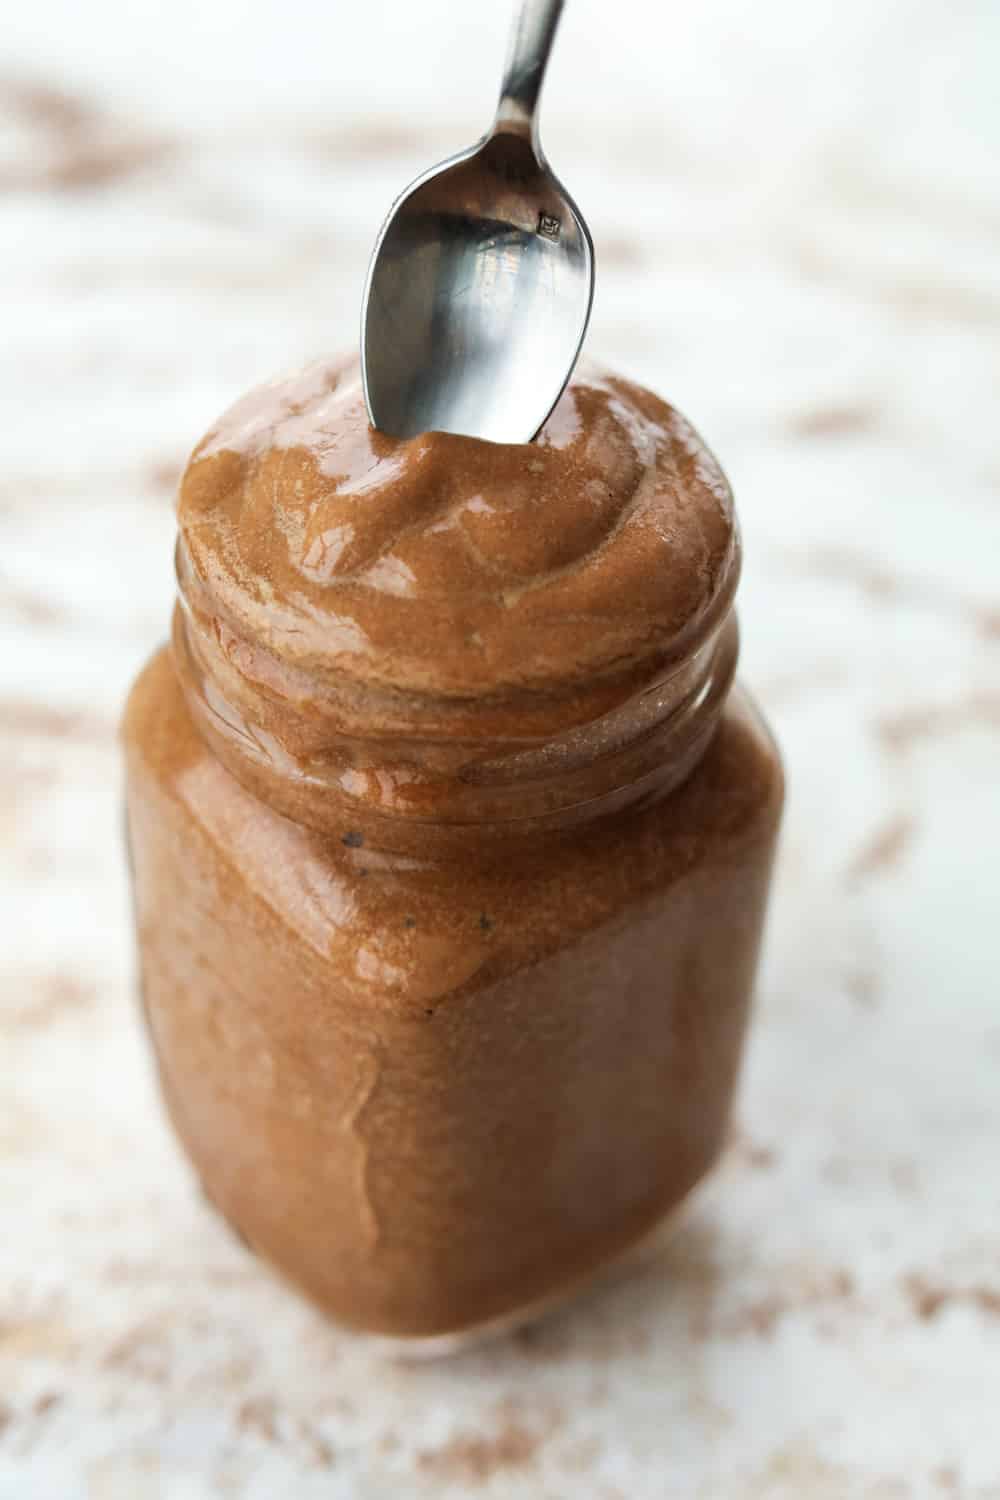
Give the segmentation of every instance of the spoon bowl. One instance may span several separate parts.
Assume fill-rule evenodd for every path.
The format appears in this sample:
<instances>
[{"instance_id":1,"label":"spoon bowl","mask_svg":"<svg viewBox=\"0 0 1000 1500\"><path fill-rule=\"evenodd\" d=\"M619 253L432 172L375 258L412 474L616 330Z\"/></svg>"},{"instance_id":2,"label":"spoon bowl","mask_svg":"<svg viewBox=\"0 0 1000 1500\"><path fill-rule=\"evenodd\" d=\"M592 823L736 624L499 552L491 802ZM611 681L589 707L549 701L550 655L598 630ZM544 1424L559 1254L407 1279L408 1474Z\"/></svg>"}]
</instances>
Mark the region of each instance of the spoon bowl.
<instances>
[{"instance_id":1,"label":"spoon bowl","mask_svg":"<svg viewBox=\"0 0 1000 1500\"><path fill-rule=\"evenodd\" d=\"M562 0L527 0L515 24L498 112L492 130L479 144L421 175L396 202L376 241L365 288L361 353L365 397L372 425L401 438L432 430L460 433L499 442L527 442L537 434L565 387L582 346L593 298L594 256L591 236L579 211L546 162L538 139L537 102Z\"/></svg>"}]
</instances>

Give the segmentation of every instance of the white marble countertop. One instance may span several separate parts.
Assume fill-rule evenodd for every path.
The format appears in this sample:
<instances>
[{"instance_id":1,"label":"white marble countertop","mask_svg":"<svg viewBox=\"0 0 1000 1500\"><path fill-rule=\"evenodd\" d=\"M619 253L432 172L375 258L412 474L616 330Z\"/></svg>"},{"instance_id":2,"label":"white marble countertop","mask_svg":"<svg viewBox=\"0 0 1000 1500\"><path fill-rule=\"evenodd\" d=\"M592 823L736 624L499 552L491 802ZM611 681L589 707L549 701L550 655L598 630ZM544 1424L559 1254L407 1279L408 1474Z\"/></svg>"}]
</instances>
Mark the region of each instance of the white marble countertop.
<instances>
[{"instance_id":1,"label":"white marble countertop","mask_svg":"<svg viewBox=\"0 0 1000 1500\"><path fill-rule=\"evenodd\" d=\"M405 1368L326 1326L235 1245L203 1205L162 1121L134 1008L115 722L130 677L165 630L171 593L171 488L187 449L224 403L248 384L318 349L353 342L366 257L383 209L413 171L475 135L490 107L505 7L383 0L353 9L274 0L157 6L42 1L5 10L0 106L0 231L4 288L0 370L0 871L0 1498L17 1500L361 1500L492 1495L540 1500L817 1500L1000 1497L1000 953L997 935L1000 713L1000 191L999 10L981 2L710 0L686 8L579 0L569 7L546 101L547 146L595 228L600 272L590 348L656 385L691 414L729 466L745 527L744 672L775 722L787 756L791 796L756 1021L732 1149L673 1246L636 1279L525 1334L449 1364Z\"/></svg>"}]
</instances>

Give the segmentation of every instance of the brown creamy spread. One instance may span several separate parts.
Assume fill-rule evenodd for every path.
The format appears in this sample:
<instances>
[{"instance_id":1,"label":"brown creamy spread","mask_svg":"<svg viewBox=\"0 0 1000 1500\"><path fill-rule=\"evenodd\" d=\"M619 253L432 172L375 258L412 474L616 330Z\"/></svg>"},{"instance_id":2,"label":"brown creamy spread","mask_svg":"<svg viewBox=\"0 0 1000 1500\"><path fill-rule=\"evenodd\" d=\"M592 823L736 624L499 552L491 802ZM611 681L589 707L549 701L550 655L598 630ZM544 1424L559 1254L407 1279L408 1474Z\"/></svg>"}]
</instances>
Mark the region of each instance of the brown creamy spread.
<instances>
[{"instance_id":1,"label":"brown creamy spread","mask_svg":"<svg viewBox=\"0 0 1000 1500\"><path fill-rule=\"evenodd\" d=\"M730 691L738 646L732 608L740 558L732 498L719 468L685 420L650 392L589 368L576 376L535 444L503 446L435 433L400 442L370 430L354 365L320 364L241 400L197 448L182 483L174 650L157 654L135 685L126 715L129 818L145 1006L170 1114L211 1198L251 1245L343 1323L412 1338L473 1329L532 1309L607 1263L678 1206L720 1151L739 1065L782 799L781 768L771 739L742 690Z\"/></svg>"},{"instance_id":2,"label":"brown creamy spread","mask_svg":"<svg viewBox=\"0 0 1000 1500\"><path fill-rule=\"evenodd\" d=\"M642 388L590 368L576 375L534 445L499 445L441 432L398 441L368 426L357 364L326 361L248 395L231 409L196 449L181 488L179 522L190 564L210 592L214 610L238 636L266 646L281 662L346 695L351 684L363 685L367 705L382 688L398 729L408 707L416 717L506 704L523 708L528 734L588 720L593 711L678 658L731 598L739 567L732 497L723 474L692 428L673 408Z\"/></svg>"}]
</instances>

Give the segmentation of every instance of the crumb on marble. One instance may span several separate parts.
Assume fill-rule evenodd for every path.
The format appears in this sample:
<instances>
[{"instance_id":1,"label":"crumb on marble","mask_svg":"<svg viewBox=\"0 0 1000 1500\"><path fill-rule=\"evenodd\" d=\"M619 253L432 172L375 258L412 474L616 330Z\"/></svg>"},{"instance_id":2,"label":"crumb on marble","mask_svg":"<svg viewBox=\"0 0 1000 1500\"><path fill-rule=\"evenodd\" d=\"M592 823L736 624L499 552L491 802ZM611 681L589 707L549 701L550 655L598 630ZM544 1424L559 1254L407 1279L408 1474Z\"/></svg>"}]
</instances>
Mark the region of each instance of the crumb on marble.
<instances>
[{"instance_id":1,"label":"crumb on marble","mask_svg":"<svg viewBox=\"0 0 1000 1500\"><path fill-rule=\"evenodd\" d=\"M61 709L37 700L7 697L0 701L0 730L25 737L56 739L104 740L114 736L114 725L77 710Z\"/></svg>"},{"instance_id":2,"label":"crumb on marble","mask_svg":"<svg viewBox=\"0 0 1000 1500\"><path fill-rule=\"evenodd\" d=\"M80 143L75 150L65 152L57 162L51 164L43 180L45 186L63 190L99 187L115 182L147 168L160 165L173 155L175 147L165 139L141 138L136 140L116 139Z\"/></svg>"},{"instance_id":3,"label":"crumb on marble","mask_svg":"<svg viewBox=\"0 0 1000 1500\"><path fill-rule=\"evenodd\" d=\"M780 1159L778 1151L772 1146L754 1140L740 1126L734 1126L730 1134L730 1149L738 1161L747 1166L756 1170L771 1170L777 1165Z\"/></svg>"},{"instance_id":4,"label":"crumb on marble","mask_svg":"<svg viewBox=\"0 0 1000 1500\"><path fill-rule=\"evenodd\" d=\"M144 481L147 489L160 493L168 492L172 494L176 489L181 478L182 466L177 460L163 459L150 462L144 471Z\"/></svg>"},{"instance_id":5,"label":"crumb on marble","mask_svg":"<svg viewBox=\"0 0 1000 1500\"><path fill-rule=\"evenodd\" d=\"M949 1299L949 1294L945 1290L933 1286L922 1277L914 1274L906 1278L905 1289L914 1311L921 1320L928 1321L935 1317Z\"/></svg>"},{"instance_id":6,"label":"crumb on marble","mask_svg":"<svg viewBox=\"0 0 1000 1500\"><path fill-rule=\"evenodd\" d=\"M236 1413L236 1422L242 1432L254 1434L265 1441L273 1443L277 1440L277 1407L270 1397L253 1397L242 1402Z\"/></svg>"},{"instance_id":7,"label":"crumb on marble","mask_svg":"<svg viewBox=\"0 0 1000 1500\"><path fill-rule=\"evenodd\" d=\"M837 583L848 583L869 598L878 601L892 600L912 590L912 585L892 571L879 561L875 561L864 553L844 546L828 545L815 545L802 552L796 551L789 558L803 572Z\"/></svg>"},{"instance_id":8,"label":"crumb on marble","mask_svg":"<svg viewBox=\"0 0 1000 1500\"><path fill-rule=\"evenodd\" d=\"M127 1330L111 1343L101 1362L107 1370L121 1370L128 1376L157 1385L165 1384L169 1377L169 1352L165 1345L162 1330L155 1320L148 1319Z\"/></svg>"},{"instance_id":9,"label":"crumb on marble","mask_svg":"<svg viewBox=\"0 0 1000 1500\"><path fill-rule=\"evenodd\" d=\"M532 1463L542 1443L542 1436L511 1420L493 1434L457 1433L439 1448L422 1450L416 1457L419 1469L444 1481L486 1483L497 1473L526 1468Z\"/></svg>"},{"instance_id":10,"label":"crumb on marble","mask_svg":"<svg viewBox=\"0 0 1000 1500\"><path fill-rule=\"evenodd\" d=\"M886 872L898 865L908 850L917 832L918 824L914 814L907 812L901 812L887 819L862 846L851 860L847 868L846 879L849 885L858 884L868 877Z\"/></svg>"},{"instance_id":11,"label":"crumb on marble","mask_svg":"<svg viewBox=\"0 0 1000 1500\"><path fill-rule=\"evenodd\" d=\"M420 128L390 121L357 122L310 131L301 138L301 146L311 155L336 161L358 160L363 161L415 155L444 142L445 136L431 127Z\"/></svg>"},{"instance_id":12,"label":"crumb on marble","mask_svg":"<svg viewBox=\"0 0 1000 1500\"><path fill-rule=\"evenodd\" d=\"M784 563L797 572L832 583L847 584L872 603L882 606L902 605L919 608L958 623L989 642L1000 637L1000 606L970 597L944 582L899 572L855 547L825 544L804 548L787 548L783 550Z\"/></svg>"},{"instance_id":13,"label":"crumb on marble","mask_svg":"<svg viewBox=\"0 0 1000 1500\"><path fill-rule=\"evenodd\" d=\"M91 127L99 115L97 109L89 100L67 90L34 78L19 78L7 76L0 80L0 99L9 111L16 114L23 122L35 128L61 134L71 134Z\"/></svg>"},{"instance_id":14,"label":"crumb on marble","mask_svg":"<svg viewBox=\"0 0 1000 1500\"><path fill-rule=\"evenodd\" d=\"M901 322L912 327L939 324L955 324L973 329L992 326L997 322L998 304L993 292L946 276L900 275L894 271L847 265L833 250L813 241L799 243L794 249L793 264L802 277L812 283L833 286L897 314Z\"/></svg>"},{"instance_id":15,"label":"crumb on marble","mask_svg":"<svg viewBox=\"0 0 1000 1500\"><path fill-rule=\"evenodd\" d=\"M315 1425L304 1419L282 1422L278 1404L272 1397L264 1395L248 1398L241 1403L235 1414L236 1424L242 1434L253 1436L266 1443L280 1447L297 1449L315 1466L327 1468L333 1466L336 1457L333 1448Z\"/></svg>"},{"instance_id":16,"label":"crumb on marble","mask_svg":"<svg viewBox=\"0 0 1000 1500\"><path fill-rule=\"evenodd\" d=\"M20 1004L9 1008L0 1015L0 1030L22 1030L45 1026L65 1014L86 1009L93 1005L97 997L96 988L68 971L27 977L24 984L25 1000Z\"/></svg>"},{"instance_id":17,"label":"crumb on marble","mask_svg":"<svg viewBox=\"0 0 1000 1500\"><path fill-rule=\"evenodd\" d=\"M775 1294L745 1307L740 1314L742 1326L760 1337L770 1337L787 1307L786 1303Z\"/></svg>"},{"instance_id":18,"label":"crumb on marble","mask_svg":"<svg viewBox=\"0 0 1000 1500\"><path fill-rule=\"evenodd\" d=\"M881 410L873 403L855 403L843 402L809 408L794 415L787 424L788 430L794 437L812 439L832 439L868 433L876 429L881 421Z\"/></svg>"},{"instance_id":19,"label":"crumb on marble","mask_svg":"<svg viewBox=\"0 0 1000 1500\"><path fill-rule=\"evenodd\" d=\"M744 1151L744 1158L751 1167L760 1170L767 1170L772 1168L777 1164L778 1154L774 1147L748 1142Z\"/></svg>"},{"instance_id":20,"label":"crumb on marble","mask_svg":"<svg viewBox=\"0 0 1000 1500\"><path fill-rule=\"evenodd\" d=\"M0 580L0 593L4 605L9 612L15 615L26 625L42 627L69 621L71 613L64 604L52 596L18 587L7 577Z\"/></svg>"},{"instance_id":21,"label":"crumb on marble","mask_svg":"<svg viewBox=\"0 0 1000 1500\"><path fill-rule=\"evenodd\" d=\"M922 1321L932 1321L946 1308L956 1303L964 1303L991 1317L1000 1317L1000 1289L987 1285L953 1286L938 1282L921 1272L912 1272L903 1278L904 1291L917 1317Z\"/></svg>"},{"instance_id":22,"label":"crumb on marble","mask_svg":"<svg viewBox=\"0 0 1000 1500\"><path fill-rule=\"evenodd\" d=\"M333 1447L317 1429L314 1425L303 1422L299 1424L299 1435L308 1457L316 1467L327 1468L333 1467L336 1457Z\"/></svg>"},{"instance_id":23,"label":"crumb on marble","mask_svg":"<svg viewBox=\"0 0 1000 1500\"><path fill-rule=\"evenodd\" d=\"M44 793L48 793L59 779L59 773L54 765L42 763L35 764L27 763L20 757L13 757L5 762L0 762L0 807L4 810L23 811Z\"/></svg>"},{"instance_id":24,"label":"crumb on marble","mask_svg":"<svg viewBox=\"0 0 1000 1500\"><path fill-rule=\"evenodd\" d=\"M1000 728L1000 694L980 690L950 703L931 704L901 710L876 719L874 727L876 736L884 749L891 754L901 756L922 742L942 738L968 728L981 728L993 733Z\"/></svg>"},{"instance_id":25,"label":"crumb on marble","mask_svg":"<svg viewBox=\"0 0 1000 1500\"><path fill-rule=\"evenodd\" d=\"M601 237L600 248L600 258L602 266L615 266L625 268L631 268L640 265L643 259L642 247L638 238L621 234L606 234Z\"/></svg>"},{"instance_id":26,"label":"crumb on marble","mask_svg":"<svg viewBox=\"0 0 1000 1500\"><path fill-rule=\"evenodd\" d=\"M855 1276L846 1268L831 1268L817 1267L783 1278L781 1289L765 1295L737 1308L729 1317L722 1320L723 1331L730 1336L753 1335L760 1338L771 1337L786 1314L814 1308L819 1309L848 1301L856 1294Z\"/></svg>"},{"instance_id":27,"label":"crumb on marble","mask_svg":"<svg viewBox=\"0 0 1000 1500\"><path fill-rule=\"evenodd\" d=\"M0 81L0 107L35 136L35 149L30 159L0 169L0 186L23 191L73 191L98 187L118 182L147 167L160 164L175 154L176 144L165 137L141 134L112 118L95 100L32 78L7 78Z\"/></svg>"},{"instance_id":28,"label":"crumb on marble","mask_svg":"<svg viewBox=\"0 0 1000 1500\"><path fill-rule=\"evenodd\" d=\"M880 981L877 971L870 967L857 966L846 972L843 977L843 984L848 996L860 1006L867 1009L874 1009L878 1003L880 988Z\"/></svg>"},{"instance_id":29,"label":"crumb on marble","mask_svg":"<svg viewBox=\"0 0 1000 1500\"><path fill-rule=\"evenodd\" d=\"M915 1161L907 1159L901 1159L890 1164L889 1171L890 1180L897 1191L908 1195L916 1192L919 1186L919 1171Z\"/></svg>"}]
</instances>

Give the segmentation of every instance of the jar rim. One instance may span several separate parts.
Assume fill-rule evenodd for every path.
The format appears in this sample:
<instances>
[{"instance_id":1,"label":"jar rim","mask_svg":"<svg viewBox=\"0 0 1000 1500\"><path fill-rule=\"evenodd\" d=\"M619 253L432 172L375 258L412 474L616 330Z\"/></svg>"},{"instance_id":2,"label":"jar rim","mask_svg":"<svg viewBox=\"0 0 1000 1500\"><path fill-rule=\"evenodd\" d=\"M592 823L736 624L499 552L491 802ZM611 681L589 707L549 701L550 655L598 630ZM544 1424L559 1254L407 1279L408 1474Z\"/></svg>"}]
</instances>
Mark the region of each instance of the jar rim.
<instances>
[{"instance_id":1,"label":"jar rim","mask_svg":"<svg viewBox=\"0 0 1000 1500\"><path fill-rule=\"evenodd\" d=\"M455 735L436 738L350 735L322 720L302 720L321 736L295 742L296 722L288 701L270 702L258 693L241 697L247 680L244 671L234 670L219 637L199 625L195 612L179 605L174 616L173 655L195 728L224 765L246 788L287 817L320 833L354 837L377 848L405 849L477 838L496 840L551 832L605 816L645 798L665 796L689 774L707 748L734 677L738 653L738 626L731 608L693 653L602 714L545 739L511 744L472 743Z\"/></svg>"}]
</instances>

